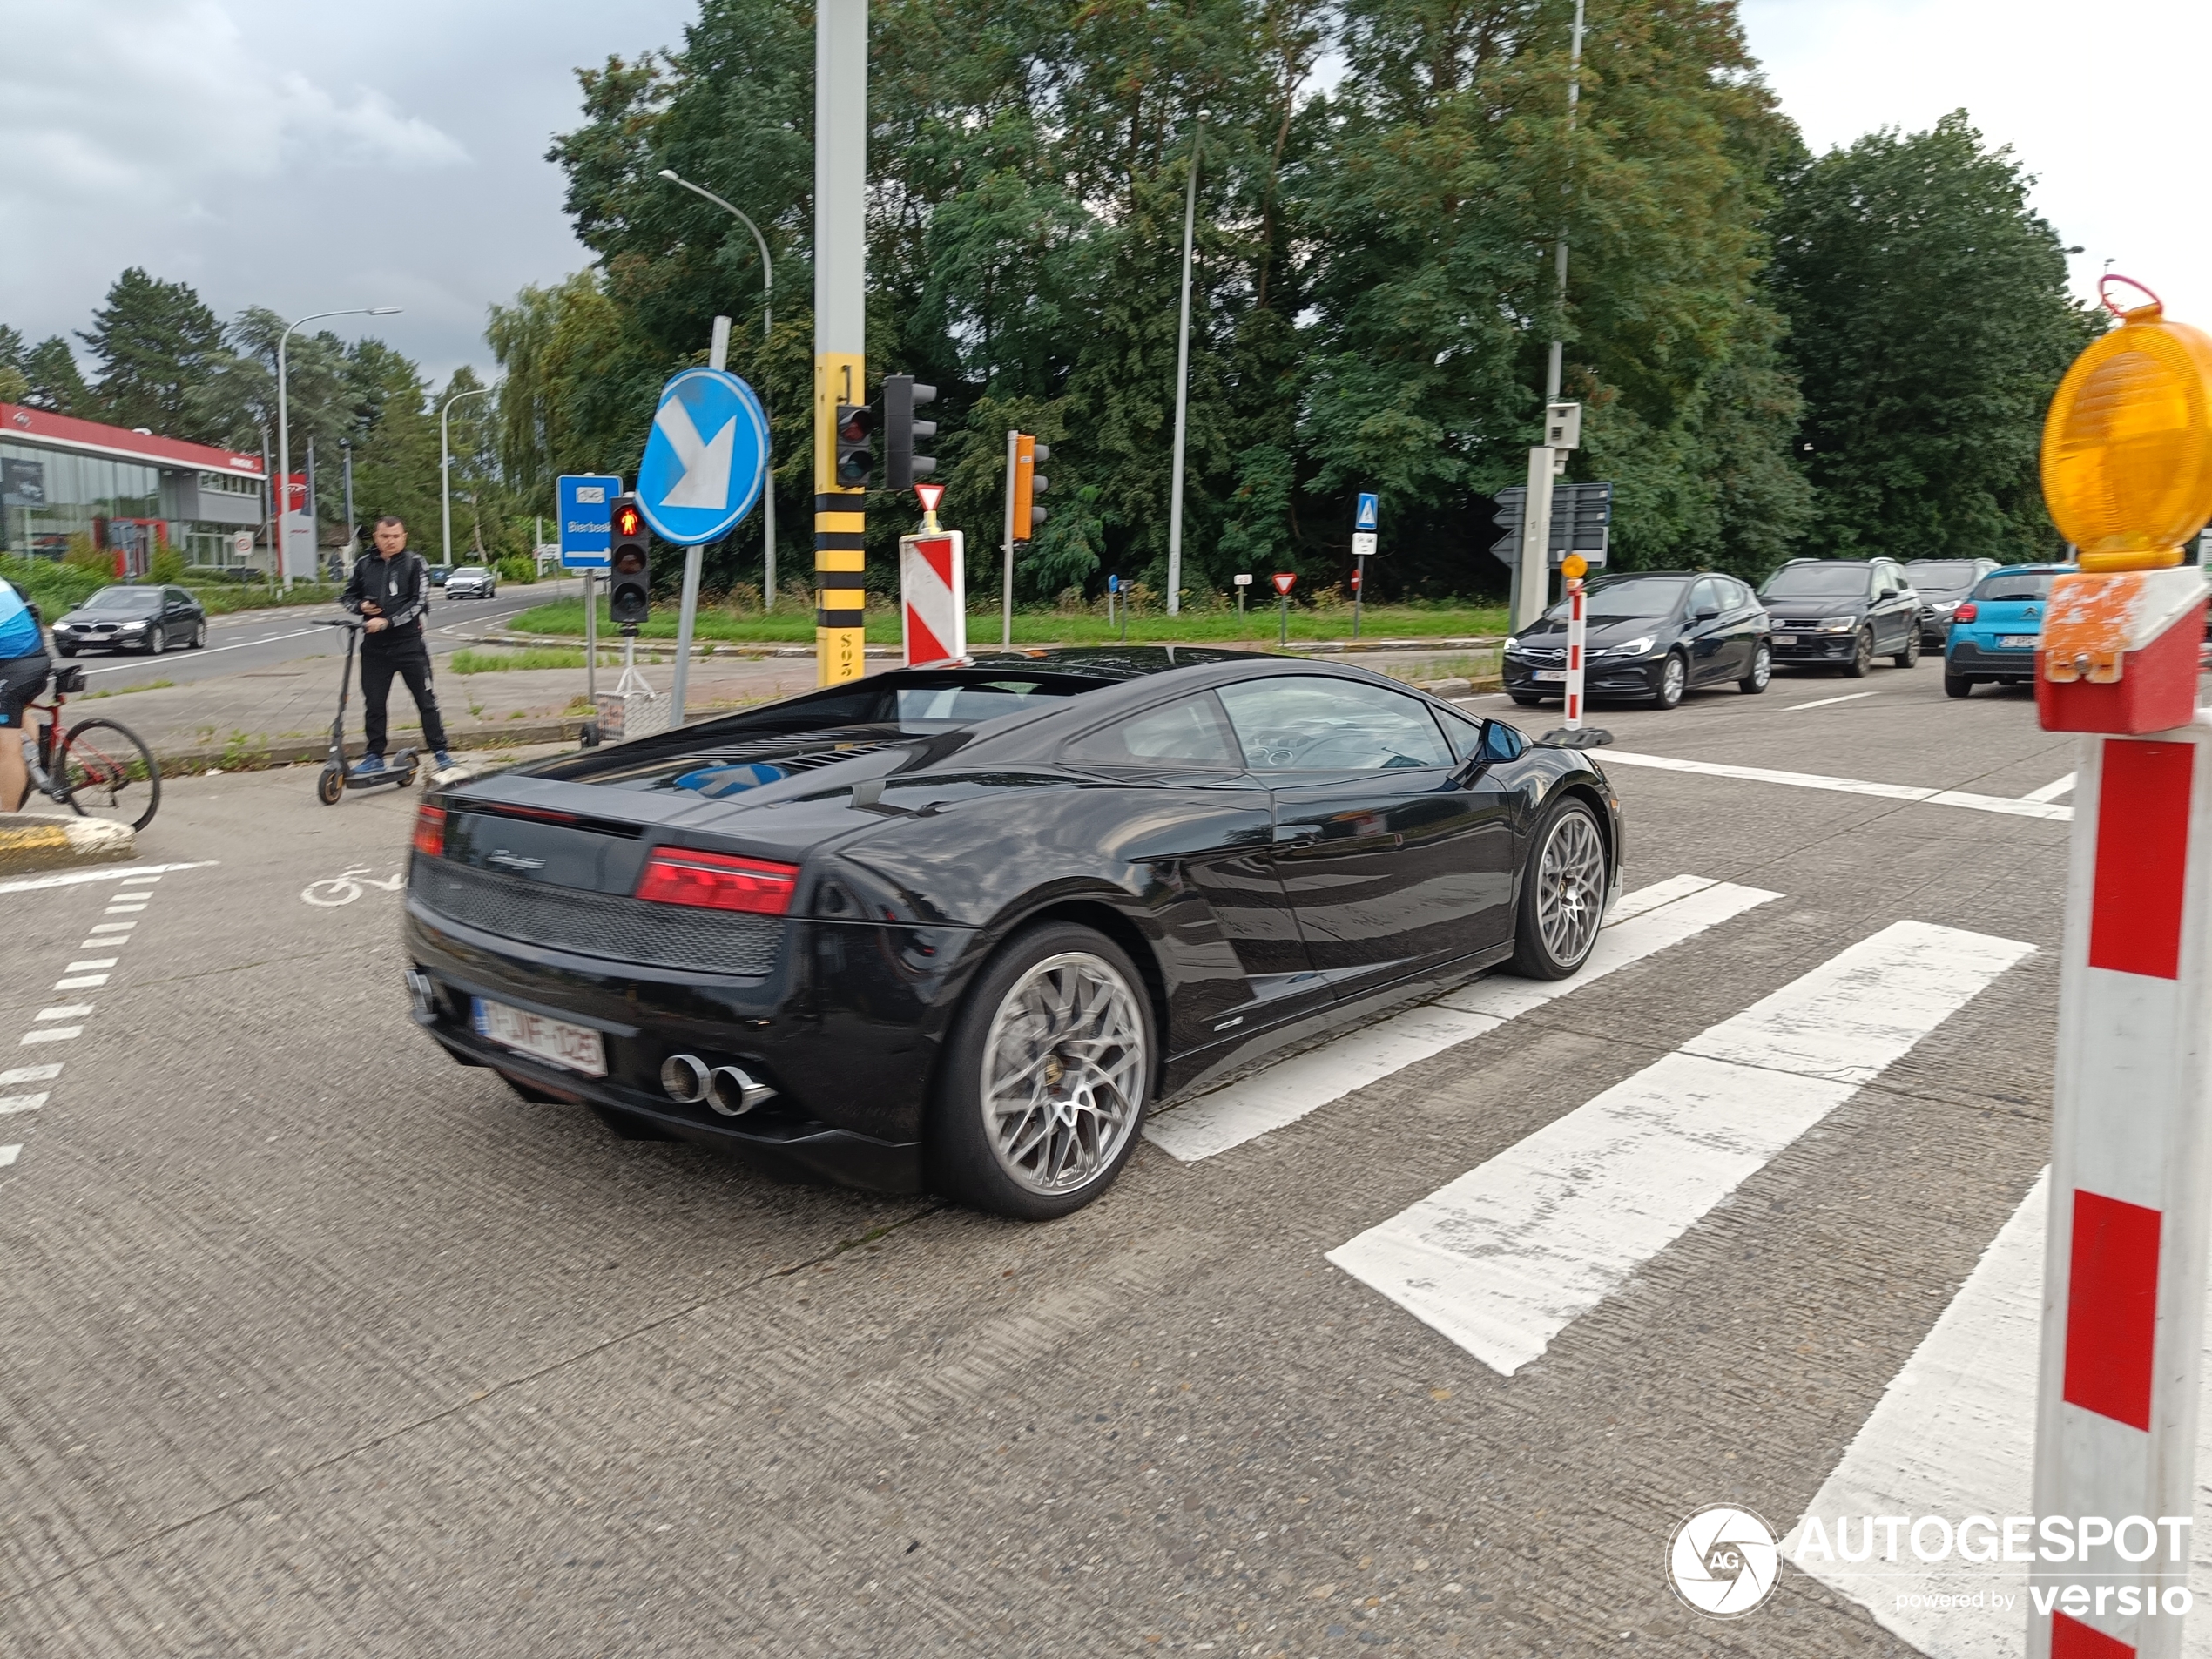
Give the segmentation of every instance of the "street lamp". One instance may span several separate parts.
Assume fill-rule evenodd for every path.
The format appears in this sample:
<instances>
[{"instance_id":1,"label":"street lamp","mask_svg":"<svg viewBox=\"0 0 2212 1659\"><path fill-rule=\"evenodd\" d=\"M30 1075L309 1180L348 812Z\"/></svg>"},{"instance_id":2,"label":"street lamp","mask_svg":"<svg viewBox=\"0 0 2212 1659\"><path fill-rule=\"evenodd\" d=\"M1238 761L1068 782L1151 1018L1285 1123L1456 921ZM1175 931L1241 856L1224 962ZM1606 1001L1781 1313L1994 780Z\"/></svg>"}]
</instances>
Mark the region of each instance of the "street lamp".
<instances>
[{"instance_id":1,"label":"street lamp","mask_svg":"<svg viewBox=\"0 0 2212 1659\"><path fill-rule=\"evenodd\" d=\"M1168 560L1166 608L1169 615L1179 614L1182 563L1181 552L1184 477L1188 371L1196 195L1201 142L1206 111L1197 111L1187 186L1181 291Z\"/></svg>"},{"instance_id":2,"label":"street lamp","mask_svg":"<svg viewBox=\"0 0 2212 1659\"><path fill-rule=\"evenodd\" d=\"M751 218L721 197L683 178L671 169L662 169L658 176L715 204L742 222L755 239L764 268L764 384L767 371L766 352L772 341L772 266L765 239ZM768 469L764 505L764 610L772 610L775 595L776 529L775 494L772 475L772 425L769 425L769 454L763 458ZM772 407L772 398L763 398L764 404ZM771 410L764 407L764 416Z\"/></svg>"},{"instance_id":3,"label":"street lamp","mask_svg":"<svg viewBox=\"0 0 2212 1659\"><path fill-rule=\"evenodd\" d=\"M448 416L453 404L469 396L486 395L493 388L481 387L456 392L445 400L441 408L442 563L449 568L452 564L450 548L451 535L449 475L450 469Z\"/></svg>"},{"instance_id":4,"label":"street lamp","mask_svg":"<svg viewBox=\"0 0 2212 1659\"><path fill-rule=\"evenodd\" d=\"M375 316L397 314L402 308L395 307L344 308L310 314L290 324L280 336L277 359L277 389L279 403L279 462L277 528L278 560L285 590L288 591L293 581L288 550L289 531L288 492L289 470L287 355L290 334L312 321L335 316L359 314Z\"/></svg>"}]
</instances>

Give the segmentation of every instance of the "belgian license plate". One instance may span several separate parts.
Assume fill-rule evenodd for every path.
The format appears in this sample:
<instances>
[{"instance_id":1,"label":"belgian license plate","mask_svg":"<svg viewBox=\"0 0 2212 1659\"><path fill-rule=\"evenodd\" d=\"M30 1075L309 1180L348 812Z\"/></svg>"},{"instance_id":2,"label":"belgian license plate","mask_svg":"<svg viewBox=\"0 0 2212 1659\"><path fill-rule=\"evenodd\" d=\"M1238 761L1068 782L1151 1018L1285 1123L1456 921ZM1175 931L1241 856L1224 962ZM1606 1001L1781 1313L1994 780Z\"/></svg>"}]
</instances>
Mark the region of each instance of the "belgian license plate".
<instances>
[{"instance_id":1,"label":"belgian license plate","mask_svg":"<svg viewBox=\"0 0 2212 1659\"><path fill-rule=\"evenodd\" d=\"M606 1076L603 1038L597 1031L522 1010L489 999L472 997L472 1023L478 1035L563 1069L597 1077Z\"/></svg>"},{"instance_id":2,"label":"belgian license plate","mask_svg":"<svg viewBox=\"0 0 2212 1659\"><path fill-rule=\"evenodd\" d=\"M1771 644L1777 646L1794 646L1797 642L1797 636L1791 634L1776 634L1771 637Z\"/></svg>"},{"instance_id":3,"label":"belgian license plate","mask_svg":"<svg viewBox=\"0 0 2212 1659\"><path fill-rule=\"evenodd\" d=\"M2000 635L1998 639L1999 647L2008 649L2033 649L2040 644L2040 635Z\"/></svg>"},{"instance_id":4,"label":"belgian license plate","mask_svg":"<svg viewBox=\"0 0 2212 1659\"><path fill-rule=\"evenodd\" d=\"M1538 670L1533 671L1533 678L1538 682L1554 683L1563 683L1568 676L1565 670Z\"/></svg>"}]
</instances>

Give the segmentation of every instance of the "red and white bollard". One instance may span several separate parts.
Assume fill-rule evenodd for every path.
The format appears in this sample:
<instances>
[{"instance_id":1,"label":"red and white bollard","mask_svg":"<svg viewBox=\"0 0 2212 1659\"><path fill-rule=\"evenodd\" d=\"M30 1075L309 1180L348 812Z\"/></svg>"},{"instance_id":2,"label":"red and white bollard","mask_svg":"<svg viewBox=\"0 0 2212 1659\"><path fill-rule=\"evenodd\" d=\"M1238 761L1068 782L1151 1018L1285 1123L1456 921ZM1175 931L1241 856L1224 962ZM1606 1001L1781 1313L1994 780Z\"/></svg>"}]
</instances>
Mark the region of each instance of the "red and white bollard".
<instances>
[{"instance_id":1,"label":"red and white bollard","mask_svg":"<svg viewBox=\"0 0 2212 1659\"><path fill-rule=\"evenodd\" d=\"M2197 652L2207 602L2203 572L2184 567L2065 575L2054 583L2039 661L2038 706L2045 729L2082 732L2066 907L2033 1494L2039 1526L2030 1581L2029 1652L2038 1659L2106 1659L2180 1654L2187 1608L2212 1162L2212 727L2196 715Z\"/></svg>"},{"instance_id":2,"label":"red and white bollard","mask_svg":"<svg viewBox=\"0 0 2212 1659\"><path fill-rule=\"evenodd\" d=\"M1579 554L1569 553L1563 561L1562 572L1568 613L1564 694L1565 724L1544 734L1544 741L1570 747L1593 747L1611 744L1611 732L1583 725L1586 658L1586 592L1583 582L1588 566Z\"/></svg>"},{"instance_id":3,"label":"red and white bollard","mask_svg":"<svg viewBox=\"0 0 2212 1659\"><path fill-rule=\"evenodd\" d=\"M941 530L935 515L946 487L936 484L914 486L924 507L924 530L900 538L900 566L904 666L959 660L967 655L964 543L962 532Z\"/></svg>"}]
</instances>

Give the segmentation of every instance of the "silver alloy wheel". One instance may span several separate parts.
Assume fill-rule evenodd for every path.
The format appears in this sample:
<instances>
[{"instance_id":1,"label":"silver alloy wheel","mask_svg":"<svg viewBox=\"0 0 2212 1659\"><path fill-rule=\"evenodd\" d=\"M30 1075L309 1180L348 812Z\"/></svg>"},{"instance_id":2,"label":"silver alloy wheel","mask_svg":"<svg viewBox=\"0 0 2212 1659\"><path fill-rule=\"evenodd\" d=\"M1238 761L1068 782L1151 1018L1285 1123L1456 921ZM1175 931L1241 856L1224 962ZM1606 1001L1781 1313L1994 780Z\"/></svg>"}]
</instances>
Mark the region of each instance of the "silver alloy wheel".
<instances>
[{"instance_id":1,"label":"silver alloy wheel","mask_svg":"<svg viewBox=\"0 0 2212 1659\"><path fill-rule=\"evenodd\" d=\"M1763 689L1771 682L1771 659L1770 648L1763 644L1756 648L1751 679L1754 685Z\"/></svg>"},{"instance_id":2,"label":"silver alloy wheel","mask_svg":"<svg viewBox=\"0 0 2212 1659\"><path fill-rule=\"evenodd\" d=\"M1672 707L1679 702L1686 688L1686 666L1680 656L1669 656L1662 670L1662 680L1658 699L1662 706Z\"/></svg>"},{"instance_id":3,"label":"silver alloy wheel","mask_svg":"<svg viewBox=\"0 0 2212 1659\"><path fill-rule=\"evenodd\" d=\"M1007 992L995 1015L985 1044L979 1094L986 1137L1001 1169L1015 1184L1036 1194L1056 1195L1078 1190L1113 1166L1141 1120L1146 1075L1143 1022L1134 993L1117 969L1096 954L1078 951L1056 954L1036 963Z\"/></svg>"},{"instance_id":4,"label":"silver alloy wheel","mask_svg":"<svg viewBox=\"0 0 2212 1659\"><path fill-rule=\"evenodd\" d=\"M1542 942L1554 960L1561 964L1578 964L1591 946L1602 918L1606 881L1604 852L1596 827L1585 812L1568 811L1555 821L1544 846L1538 871L1537 922Z\"/></svg>"}]
</instances>

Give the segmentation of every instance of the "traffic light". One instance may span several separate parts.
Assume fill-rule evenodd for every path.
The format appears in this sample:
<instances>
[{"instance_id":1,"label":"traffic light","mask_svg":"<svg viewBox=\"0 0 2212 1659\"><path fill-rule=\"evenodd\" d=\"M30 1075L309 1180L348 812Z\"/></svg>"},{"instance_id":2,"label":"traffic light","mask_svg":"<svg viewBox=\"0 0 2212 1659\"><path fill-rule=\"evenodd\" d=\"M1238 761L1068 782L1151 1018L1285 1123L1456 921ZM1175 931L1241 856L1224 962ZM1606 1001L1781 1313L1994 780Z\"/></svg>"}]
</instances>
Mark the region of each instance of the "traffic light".
<instances>
[{"instance_id":1,"label":"traffic light","mask_svg":"<svg viewBox=\"0 0 2212 1659\"><path fill-rule=\"evenodd\" d=\"M937 388L916 382L911 375L886 375L883 384L883 415L887 489L906 489L935 474L937 458L916 453L916 442L934 438L938 429L935 422L914 419L914 409L936 401Z\"/></svg>"},{"instance_id":2,"label":"traffic light","mask_svg":"<svg viewBox=\"0 0 2212 1659\"><path fill-rule=\"evenodd\" d=\"M1035 532L1049 517L1046 509L1034 504L1034 496L1049 489L1049 479L1035 471L1035 463L1049 459L1049 448L1028 435L1017 435L1013 485L1013 530L1015 541L1025 544L1034 539Z\"/></svg>"},{"instance_id":3,"label":"traffic light","mask_svg":"<svg viewBox=\"0 0 2212 1659\"><path fill-rule=\"evenodd\" d=\"M628 625L641 623L648 615L650 605L650 536L634 496L617 496L611 509L612 538L610 558L610 609L613 621Z\"/></svg>"},{"instance_id":4,"label":"traffic light","mask_svg":"<svg viewBox=\"0 0 2212 1659\"><path fill-rule=\"evenodd\" d=\"M837 482L844 489L861 489L868 486L874 464L871 440L878 423L878 412L871 406L840 404L837 406L835 441Z\"/></svg>"}]
</instances>

